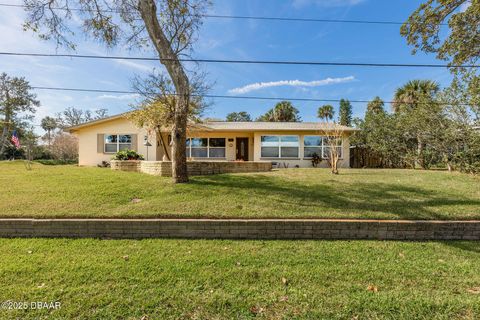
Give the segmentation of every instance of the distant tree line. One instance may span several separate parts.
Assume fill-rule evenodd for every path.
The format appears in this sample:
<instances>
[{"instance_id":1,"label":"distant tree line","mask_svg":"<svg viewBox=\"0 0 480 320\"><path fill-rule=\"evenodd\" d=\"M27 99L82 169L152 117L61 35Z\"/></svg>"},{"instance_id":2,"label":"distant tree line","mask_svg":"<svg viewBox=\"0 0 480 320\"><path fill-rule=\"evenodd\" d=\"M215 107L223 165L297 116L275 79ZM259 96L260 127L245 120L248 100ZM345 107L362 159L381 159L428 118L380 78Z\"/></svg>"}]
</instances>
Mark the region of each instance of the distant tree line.
<instances>
[{"instance_id":1,"label":"distant tree line","mask_svg":"<svg viewBox=\"0 0 480 320\"><path fill-rule=\"evenodd\" d=\"M107 110L100 108L93 111L69 107L53 116L47 116L41 119L40 126L46 133L41 137L35 132L34 116L40 104L26 78L14 77L1 73L0 78L0 160L17 159L43 160L72 161L76 160L78 156L77 145L77 139L62 130L68 127L94 120L103 118L107 116ZM20 141L20 148L16 148L11 141L14 130Z\"/></svg>"},{"instance_id":2,"label":"distant tree line","mask_svg":"<svg viewBox=\"0 0 480 320\"><path fill-rule=\"evenodd\" d=\"M258 117L255 121L268 122L300 122L302 121L299 110L289 101L282 101L278 103L264 114ZM353 115L351 103L345 99L341 99L340 102L338 124L348 126L352 126L352 119ZM234 112L227 114L226 121L231 122L247 122L252 121L252 116L244 110L239 112ZM318 114L318 117L326 121L328 120L332 120L334 116L334 107L330 105L325 105L319 109L328 109L331 116L324 117L319 110Z\"/></svg>"},{"instance_id":3,"label":"distant tree line","mask_svg":"<svg viewBox=\"0 0 480 320\"><path fill-rule=\"evenodd\" d=\"M450 88L441 91L437 83L429 80L412 80L396 90L393 101L391 113L386 110L384 102L378 97L372 100L368 105L363 119L355 118L354 122L359 131L353 136L351 144L364 150L368 156L378 157L380 161L378 166L385 167L403 167L428 169L434 167L442 167L469 173L480 173L480 131L476 129L477 120L470 106L460 103Z\"/></svg>"}]
</instances>

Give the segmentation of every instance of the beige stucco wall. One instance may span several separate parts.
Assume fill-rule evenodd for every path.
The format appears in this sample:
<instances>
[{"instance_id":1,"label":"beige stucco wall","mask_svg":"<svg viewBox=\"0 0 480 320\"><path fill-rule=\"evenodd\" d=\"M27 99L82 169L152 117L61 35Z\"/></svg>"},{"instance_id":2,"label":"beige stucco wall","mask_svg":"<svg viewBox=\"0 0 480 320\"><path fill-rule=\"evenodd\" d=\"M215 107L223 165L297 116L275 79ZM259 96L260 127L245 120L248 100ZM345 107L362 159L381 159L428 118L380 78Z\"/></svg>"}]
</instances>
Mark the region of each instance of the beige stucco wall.
<instances>
[{"instance_id":1,"label":"beige stucco wall","mask_svg":"<svg viewBox=\"0 0 480 320\"><path fill-rule=\"evenodd\" d=\"M86 166L95 166L103 161L110 161L114 154L108 153L97 153L97 134L137 134L137 151L146 158L147 156L147 147L144 146L144 136L148 135L145 129L136 127L133 123L124 118L117 118L110 121L104 122L79 129L72 133L79 138L79 165ZM154 136L149 136L149 140L152 145L148 151L148 160L156 160L156 142Z\"/></svg>"},{"instance_id":2,"label":"beige stucco wall","mask_svg":"<svg viewBox=\"0 0 480 320\"><path fill-rule=\"evenodd\" d=\"M249 142L248 161L268 161L277 162L280 167L288 167L292 168L297 165L301 167L312 167L311 160L304 158L303 137L306 135L323 135L315 131L275 131L253 132L231 131L227 132L223 131L190 131L187 137L198 138L226 138L226 158L215 159L195 158L191 160L214 161L232 161L236 160L236 138L249 138ZM147 152L144 142L144 137L148 132L144 129L138 128L129 121L124 118L111 119L112 120L82 128L73 133L79 137L79 164L87 166L95 166L103 161L110 161L114 154L97 153L97 134L137 134L137 140L138 152L146 158ZM261 135L298 135L300 143L299 153L299 157L295 159L261 158ZM148 161L163 160L163 149L160 143L158 147L154 136L149 136L149 140L152 145L149 149ZM349 167L350 147L348 135L345 135L343 142L343 156L339 163L339 167ZM319 166L323 167L328 166L327 162L324 159ZM164 133L164 141L168 143L168 133ZM170 146L167 146L167 150L170 150Z\"/></svg>"}]
</instances>

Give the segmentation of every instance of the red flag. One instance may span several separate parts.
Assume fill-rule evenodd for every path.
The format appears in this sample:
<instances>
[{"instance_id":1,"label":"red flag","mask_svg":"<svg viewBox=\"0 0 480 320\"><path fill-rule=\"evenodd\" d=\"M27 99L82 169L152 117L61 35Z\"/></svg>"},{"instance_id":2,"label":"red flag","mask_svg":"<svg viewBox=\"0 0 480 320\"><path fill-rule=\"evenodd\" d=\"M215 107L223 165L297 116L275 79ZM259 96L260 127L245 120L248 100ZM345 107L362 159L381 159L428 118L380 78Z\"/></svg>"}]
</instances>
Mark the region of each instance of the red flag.
<instances>
[{"instance_id":1,"label":"red flag","mask_svg":"<svg viewBox=\"0 0 480 320\"><path fill-rule=\"evenodd\" d=\"M14 130L12 134L11 141L13 144L17 149L20 148L20 142L16 132L16 130Z\"/></svg>"}]
</instances>

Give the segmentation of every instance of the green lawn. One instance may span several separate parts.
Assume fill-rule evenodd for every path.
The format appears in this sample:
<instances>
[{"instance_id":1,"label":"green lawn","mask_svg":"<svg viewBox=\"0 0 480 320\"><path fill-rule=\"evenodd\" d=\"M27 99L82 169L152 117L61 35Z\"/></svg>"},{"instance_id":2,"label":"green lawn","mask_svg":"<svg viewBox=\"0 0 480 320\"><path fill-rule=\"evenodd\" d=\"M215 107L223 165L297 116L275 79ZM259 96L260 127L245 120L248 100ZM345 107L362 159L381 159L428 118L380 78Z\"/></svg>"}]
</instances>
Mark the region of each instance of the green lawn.
<instances>
[{"instance_id":1,"label":"green lawn","mask_svg":"<svg viewBox=\"0 0 480 320\"><path fill-rule=\"evenodd\" d=\"M298 218L302 217L321 218L440 219L480 219L480 178L463 174L434 171L356 169L343 169L338 176L331 175L327 169L289 169L265 173L243 174L227 174L211 176L192 177L190 184L174 185L169 178L156 177L138 173L114 172L109 169L68 166L51 166L34 164L31 172L25 169L23 162L2 162L0 166L0 216L8 217L187 217ZM140 202L131 202L137 197Z\"/></svg>"},{"instance_id":2,"label":"green lawn","mask_svg":"<svg viewBox=\"0 0 480 320\"><path fill-rule=\"evenodd\" d=\"M241 241L173 240L95 240L39 239L0 239L0 301L59 301L62 307L57 311L20 310L0 310L0 319L248 319L256 317L268 319L480 319L480 242L414 243L367 241ZM283 283L282 278L287 279L287 287Z\"/></svg>"}]
</instances>

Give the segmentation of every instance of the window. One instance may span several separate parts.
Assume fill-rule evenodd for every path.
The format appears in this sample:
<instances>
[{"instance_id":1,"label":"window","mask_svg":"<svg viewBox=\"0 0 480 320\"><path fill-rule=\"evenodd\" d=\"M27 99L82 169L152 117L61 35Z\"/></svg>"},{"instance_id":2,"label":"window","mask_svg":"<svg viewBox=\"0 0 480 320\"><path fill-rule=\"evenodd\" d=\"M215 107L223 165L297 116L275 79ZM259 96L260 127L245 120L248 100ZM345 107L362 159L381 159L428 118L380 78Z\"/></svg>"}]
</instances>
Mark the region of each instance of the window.
<instances>
[{"instance_id":1,"label":"window","mask_svg":"<svg viewBox=\"0 0 480 320\"><path fill-rule=\"evenodd\" d=\"M319 136L305 136L304 139L304 157L309 158L313 157L314 153L321 157L322 153L323 137Z\"/></svg>"},{"instance_id":2,"label":"window","mask_svg":"<svg viewBox=\"0 0 480 320\"><path fill-rule=\"evenodd\" d=\"M191 153L191 157L208 157L208 139L206 138L191 138L190 141Z\"/></svg>"},{"instance_id":3,"label":"window","mask_svg":"<svg viewBox=\"0 0 480 320\"><path fill-rule=\"evenodd\" d=\"M299 136L261 136L261 158L298 158L299 154Z\"/></svg>"},{"instance_id":4,"label":"window","mask_svg":"<svg viewBox=\"0 0 480 320\"><path fill-rule=\"evenodd\" d=\"M198 158L226 158L226 138L188 138L186 142L187 147L186 151L187 157Z\"/></svg>"},{"instance_id":5,"label":"window","mask_svg":"<svg viewBox=\"0 0 480 320\"><path fill-rule=\"evenodd\" d=\"M132 148L132 135L105 135L105 139L104 152L107 153L115 153L119 151Z\"/></svg>"},{"instance_id":6,"label":"window","mask_svg":"<svg viewBox=\"0 0 480 320\"><path fill-rule=\"evenodd\" d=\"M339 155L339 159L343 157L342 139L340 138L320 136L304 136L304 157L309 158L313 157L313 153L323 157L324 158L330 158L330 148L329 139L335 139L337 146L337 151Z\"/></svg>"},{"instance_id":7,"label":"window","mask_svg":"<svg viewBox=\"0 0 480 320\"><path fill-rule=\"evenodd\" d=\"M226 154L226 143L225 138L210 138L209 141L209 157L212 158L225 158Z\"/></svg>"}]
</instances>

